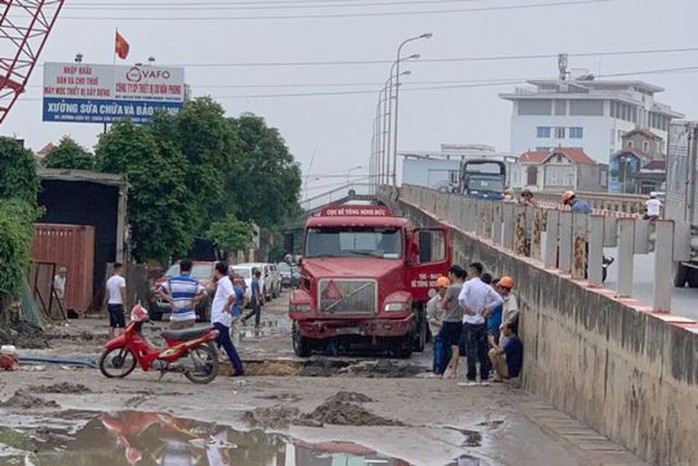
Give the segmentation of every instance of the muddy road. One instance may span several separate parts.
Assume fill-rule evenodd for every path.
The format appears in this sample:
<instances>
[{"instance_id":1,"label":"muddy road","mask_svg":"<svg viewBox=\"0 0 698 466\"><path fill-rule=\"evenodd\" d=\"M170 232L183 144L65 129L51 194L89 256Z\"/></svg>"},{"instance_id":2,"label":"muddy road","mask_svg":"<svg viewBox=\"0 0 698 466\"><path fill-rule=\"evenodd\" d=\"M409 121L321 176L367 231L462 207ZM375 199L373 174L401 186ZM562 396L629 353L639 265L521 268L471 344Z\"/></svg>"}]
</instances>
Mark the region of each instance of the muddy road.
<instances>
[{"instance_id":1,"label":"muddy road","mask_svg":"<svg viewBox=\"0 0 698 466\"><path fill-rule=\"evenodd\" d=\"M404 361L366 355L331 357L316 355L306 361L293 357L289 322L285 315L286 295L265 306L261 330L245 326L239 350L246 364L247 376L240 378L221 376L206 387L194 385L178 374L168 374L158 382L159 373L144 373L137 370L124 380L107 380L97 370L56 364L24 365L18 372L0 372L0 465L243 465L308 466L376 464L400 466L413 465L549 465L644 464L622 448L514 386L505 384L464 387L454 381L429 378L430 350ZM107 335L106 320L80 319L48 331L48 349L21 350L22 356L95 360ZM157 327L148 336L157 341Z\"/></svg>"}]
</instances>

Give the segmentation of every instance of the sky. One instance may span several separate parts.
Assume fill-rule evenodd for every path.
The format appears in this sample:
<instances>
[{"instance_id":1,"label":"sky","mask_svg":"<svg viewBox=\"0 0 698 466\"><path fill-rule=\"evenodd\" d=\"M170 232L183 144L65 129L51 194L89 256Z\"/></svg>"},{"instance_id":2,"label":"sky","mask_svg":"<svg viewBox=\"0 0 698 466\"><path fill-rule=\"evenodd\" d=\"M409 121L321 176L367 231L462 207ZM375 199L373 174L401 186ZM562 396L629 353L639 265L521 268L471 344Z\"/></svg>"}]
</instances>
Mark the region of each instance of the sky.
<instances>
[{"instance_id":1,"label":"sky","mask_svg":"<svg viewBox=\"0 0 698 466\"><path fill-rule=\"evenodd\" d=\"M70 61L80 51L86 63L112 63L115 28L130 42L130 56L120 64L144 62L152 55L161 66L182 65L194 96L210 95L221 103L230 117L248 111L264 117L269 125L278 128L302 168L307 195L318 194L350 179L366 176L378 93L389 75L390 61L395 59L397 46L403 40L429 31L434 37L406 44L403 55L419 54L421 58L401 64L412 73L404 78L400 96L398 146L399 150L437 150L442 143L491 144L499 151L508 152L511 103L497 97L527 79L557 76L557 53L567 52L571 69L586 69L601 76L622 73L638 73L622 79L641 79L667 89L656 98L692 118L698 118L698 94L694 83L698 70L698 34L695 28L698 2L690 0L414 0L86 0L67 0L38 63ZM24 139L35 151L67 134L92 150L102 126L90 124L43 123L41 101L42 67L35 69L28 88L0 128L0 134ZM599 53L693 48L693 51L607 55ZM309 62L368 62L379 63L300 65ZM499 60L440 60L455 58L486 58L507 57ZM663 70L688 67L694 70L668 72ZM290 66L268 66L282 61ZM522 60L530 54L543 57ZM472 86L474 80L488 84Z\"/></svg>"}]
</instances>

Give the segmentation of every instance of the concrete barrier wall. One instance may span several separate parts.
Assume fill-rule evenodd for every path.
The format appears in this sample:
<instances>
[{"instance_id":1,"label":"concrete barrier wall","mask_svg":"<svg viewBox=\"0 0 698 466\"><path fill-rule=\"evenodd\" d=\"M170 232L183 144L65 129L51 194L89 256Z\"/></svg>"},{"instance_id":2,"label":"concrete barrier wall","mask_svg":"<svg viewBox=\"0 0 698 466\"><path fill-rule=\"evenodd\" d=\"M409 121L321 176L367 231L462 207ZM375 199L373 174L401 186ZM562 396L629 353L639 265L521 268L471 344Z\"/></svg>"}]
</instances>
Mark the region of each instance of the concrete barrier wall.
<instances>
[{"instance_id":1,"label":"concrete barrier wall","mask_svg":"<svg viewBox=\"0 0 698 466\"><path fill-rule=\"evenodd\" d=\"M670 314L642 312L616 299L607 290L588 288L585 282L575 282L553 270L546 270L541 263L529 258L515 257L512 253L457 227L465 213L446 196L435 192L420 201L419 207L401 199L398 204L400 209L417 224L425 226L435 225L437 217L454 226L454 259L459 264L478 259L497 274L508 274L514 277L522 311L521 331L525 346L523 384L525 388L541 396L559 409L575 417L654 464L665 465L694 465L698 460L698 335L695 326L668 323Z\"/></svg>"}]
</instances>

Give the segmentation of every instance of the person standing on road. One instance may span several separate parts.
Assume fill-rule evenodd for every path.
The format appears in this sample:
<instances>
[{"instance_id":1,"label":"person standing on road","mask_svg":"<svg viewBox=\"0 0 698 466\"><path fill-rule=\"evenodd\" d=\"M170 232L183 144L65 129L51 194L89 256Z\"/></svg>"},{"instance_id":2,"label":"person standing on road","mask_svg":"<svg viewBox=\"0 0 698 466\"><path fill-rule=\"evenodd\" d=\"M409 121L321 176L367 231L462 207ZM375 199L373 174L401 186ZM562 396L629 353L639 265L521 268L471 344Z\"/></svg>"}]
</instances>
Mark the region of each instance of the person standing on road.
<instances>
[{"instance_id":1,"label":"person standing on road","mask_svg":"<svg viewBox=\"0 0 698 466\"><path fill-rule=\"evenodd\" d=\"M566 191L562 196L562 200L564 205L569 206L572 212L575 213L592 214L593 210L590 204L586 201L577 199L575 192L571 191Z\"/></svg>"},{"instance_id":2,"label":"person standing on road","mask_svg":"<svg viewBox=\"0 0 698 466\"><path fill-rule=\"evenodd\" d=\"M657 198L657 194L653 192L650 195L650 199L644 202L646 212L643 219L653 221L655 221L660 218L662 205L661 201Z\"/></svg>"},{"instance_id":3,"label":"person standing on road","mask_svg":"<svg viewBox=\"0 0 698 466\"><path fill-rule=\"evenodd\" d=\"M431 298L427 304L427 317L430 331L433 338L434 353L433 358L433 373L437 375L443 375L447 363L450 362L450 345L444 342L443 327L443 319L444 311L441 302L450 284L450 280L446 277L441 276L437 279L436 283L437 293Z\"/></svg>"},{"instance_id":4,"label":"person standing on road","mask_svg":"<svg viewBox=\"0 0 698 466\"><path fill-rule=\"evenodd\" d=\"M161 285L160 290L161 295L172 302L173 308L170 320L170 329L175 330L189 328L195 326L196 316L196 307L198 303L206 298L207 294L206 289L195 279L191 277L193 265L191 260L181 260L179 266L181 275L171 278Z\"/></svg>"},{"instance_id":5,"label":"person standing on road","mask_svg":"<svg viewBox=\"0 0 698 466\"><path fill-rule=\"evenodd\" d=\"M242 319L242 324L245 325L248 319L253 316L255 317L255 328L259 328L261 321L261 310L264 300L260 283L261 277L261 271L255 269L253 272L253 278L251 284L251 298L250 296L252 310Z\"/></svg>"},{"instance_id":6,"label":"person standing on road","mask_svg":"<svg viewBox=\"0 0 698 466\"><path fill-rule=\"evenodd\" d=\"M66 290L67 272L67 268L64 266L60 266L56 274L53 279L53 287L57 298L61 308L63 311L65 308L65 296Z\"/></svg>"},{"instance_id":7,"label":"person standing on road","mask_svg":"<svg viewBox=\"0 0 698 466\"><path fill-rule=\"evenodd\" d=\"M244 371L242 363L230 336L230 330L233 320L233 307L237 297L232 283L228 275L228 267L226 263L222 262L216 262L214 270L214 279L216 282L216 291L212 302L211 313L211 325L219 331L216 341L219 348L223 346L235 372L234 376L240 376L244 375Z\"/></svg>"},{"instance_id":8,"label":"person standing on road","mask_svg":"<svg viewBox=\"0 0 698 466\"><path fill-rule=\"evenodd\" d=\"M481 281L480 277L485 267L479 262L474 262L469 265L469 270L471 278L465 282L459 295L458 300L464 312L463 323L463 328L466 334L467 344L467 362L468 370L466 376L468 383L474 383L476 380L478 359L480 364L480 376L481 382L486 382L488 378L487 332L485 315L491 314L493 309L503 303L502 297L489 285Z\"/></svg>"},{"instance_id":9,"label":"person standing on road","mask_svg":"<svg viewBox=\"0 0 698 466\"><path fill-rule=\"evenodd\" d=\"M232 274L232 279L233 287L236 297L233 307L232 315L233 319L231 327L231 338L236 346L240 344L240 325L242 317L242 313L245 305L245 283L244 278L239 275L232 273L232 268L229 269Z\"/></svg>"},{"instance_id":10,"label":"person standing on road","mask_svg":"<svg viewBox=\"0 0 698 466\"><path fill-rule=\"evenodd\" d=\"M442 332L444 339L444 345L450 348L450 359L442 377L457 379L459 358L460 354L459 347L462 331L462 324L463 310L458 301L458 297L461 291L466 275L465 269L455 264L449 269L448 276L450 283L442 300L441 304L444 311Z\"/></svg>"},{"instance_id":11,"label":"person standing on road","mask_svg":"<svg viewBox=\"0 0 698 466\"><path fill-rule=\"evenodd\" d=\"M119 328L119 335L125 327L124 305L127 301L126 282L123 276L123 265L115 262L112 276L106 281L106 304L109 316L109 338L112 339L115 335L115 329Z\"/></svg>"}]
</instances>

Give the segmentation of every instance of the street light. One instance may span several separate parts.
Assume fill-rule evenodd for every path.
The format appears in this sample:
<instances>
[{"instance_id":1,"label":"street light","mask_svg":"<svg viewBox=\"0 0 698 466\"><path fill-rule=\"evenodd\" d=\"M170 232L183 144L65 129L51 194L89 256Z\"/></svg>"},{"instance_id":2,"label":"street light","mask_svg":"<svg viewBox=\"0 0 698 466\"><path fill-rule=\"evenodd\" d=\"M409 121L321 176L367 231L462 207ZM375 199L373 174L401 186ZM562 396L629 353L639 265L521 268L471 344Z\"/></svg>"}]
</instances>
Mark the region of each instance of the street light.
<instances>
[{"instance_id":1,"label":"street light","mask_svg":"<svg viewBox=\"0 0 698 466\"><path fill-rule=\"evenodd\" d=\"M346 176L346 184L349 185L350 183L349 177L351 172L356 170L363 169L364 167L360 165L358 166L356 166L347 170L345 174Z\"/></svg>"},{"instance_id":2,"label":"street light","mask_svg":"<svg viewBox=\"0 0 698 466\"><path fill-rule=\"evenodd\" d=\"M433 38L433 33L425 33L418 36L412 37L405 40L398 46L396 57L396 72L395 95L395 120L394 127L393 160L393 171L392 175L393 181L393 186L396 187L397 155L398 131L398 115L399 93L399 85L401 54L401 50L407 43L418 40Z\"/></svg>"},{"instance_id":3,"label":"street light","mask_svg":"<svg viewBox=\"0 0 698 466\"><path fill-rule=\"evenodd\" d=\"M397 83L399 76L406 76L412 73L408 70L401 73L397 73L393 76L393 70L398 62L394 62L389 77L384 86L387 106L387 130L384 134L386 139L385 148L385 183L389 185L390 179L390 173L391 139L391 131L393 127L393 86L394 88L393 77ZM415 55L408 58L419 58Z\"/></svg>"}]
</instances>

